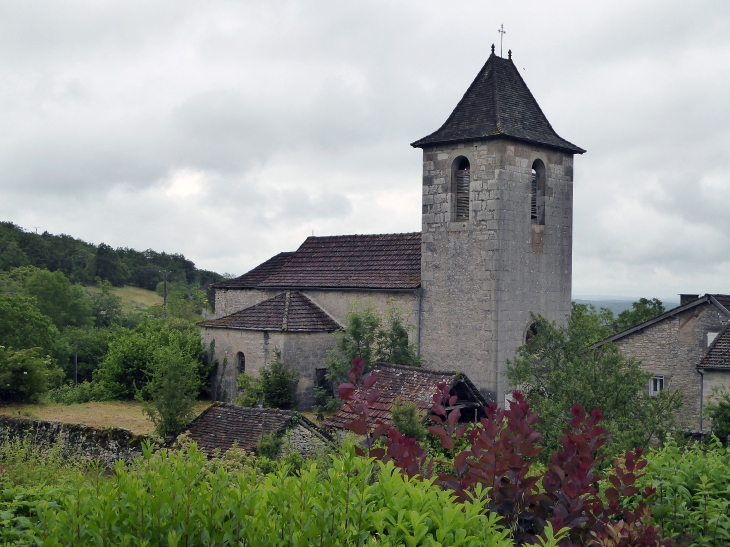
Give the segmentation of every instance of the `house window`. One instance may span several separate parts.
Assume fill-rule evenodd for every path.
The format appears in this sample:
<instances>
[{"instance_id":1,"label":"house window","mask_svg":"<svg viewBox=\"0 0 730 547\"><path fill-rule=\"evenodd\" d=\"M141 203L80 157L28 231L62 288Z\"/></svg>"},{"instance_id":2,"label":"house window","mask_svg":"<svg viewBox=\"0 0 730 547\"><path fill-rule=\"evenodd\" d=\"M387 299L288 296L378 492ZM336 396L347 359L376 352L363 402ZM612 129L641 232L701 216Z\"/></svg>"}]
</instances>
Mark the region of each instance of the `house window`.
<instances>
[{"instance_id":1,"label":"house window","mask_svg":"<svg viewBox=\"0 0 730 547\"><path fill-rule=\"evenodd\" d=\"M531 174L530 208L531 224L541 225L545 225L545 199L546 191L545 168L544 163L538 159L533 162Z\"/></svg>"},{"instance_id":2,"label":"house window","mask_svg":"<svg viewBox=\"0 0 730 547\"><path fill-rule=\"evenodd\" d=\"M315 368L316 383L316 387L323 389L328 396L334 396L332 382L327 379L328 368Z\"/></svg>"},{"instance_id":3,"label":"house window","mask_svg":"<svg viewBox=\"0 0 730 547\"><path fill-rule=\"evenodd\" d=\"M239 374L241 374L245 372L245 357L244 353L239 351L237 354L237 369Z\"/></svg>"},{"instance_id":4,"label":"house window","mask_svg":"<svg viewBox=\"0 0 730 547\"><path fill-rule=\"evenodd\" d=\"M454 212L456 221L469 221L470 187L470 164L467 158L463 157L459 157L454 161L453 180L453 192L455 204Z\"/></svg>"},{"instance_id":5,"label":"house window","mask_svg":"<svg viewBox=\"0 0 730 547\"><path fill-rule=\"evenodd\" d=\"M533 322L527 329L525 332L525 344L529 343L531 340L533 338L538 334L537 323Z\"/></svg>"},{"instance_id":6,"label":"house window","mask_svg":"<svg viewBox=\"0 0 730 547\"><path fill-rule=\"evenodd\" d=\"M653 377L650 381L650 385L649 394L652 396L657 396L660 392L664 390L665 386L665 380L663 375L658 375Z\"/></svg>"}]
</instances>

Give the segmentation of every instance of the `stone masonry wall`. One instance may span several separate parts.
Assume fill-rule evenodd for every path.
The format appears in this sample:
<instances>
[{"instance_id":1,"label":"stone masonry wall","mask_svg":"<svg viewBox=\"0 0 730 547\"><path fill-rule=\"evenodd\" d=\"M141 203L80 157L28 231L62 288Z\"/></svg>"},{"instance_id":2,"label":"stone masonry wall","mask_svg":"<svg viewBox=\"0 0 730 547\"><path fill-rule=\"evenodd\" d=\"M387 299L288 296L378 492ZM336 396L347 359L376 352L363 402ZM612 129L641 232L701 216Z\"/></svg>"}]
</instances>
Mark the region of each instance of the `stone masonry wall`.
<instances>
[{"instance_id":1,"label":"stone masonry wall","mask_svg":"<svg viewBox=\"0 0 730 547\"><path fill-rule=\"evenodd\" d=\"M506 360L513 357L515 349L523 343L526 330L530 324L530 312L541 313L549 319L563 322L570 311L572 263L572 155L504 139L437 147L423 150L422 283L423 293L421 335L423 357L440 368L464 371L488 398L502 403L509 388L505 374ZM461 155L469 160L471 175L469 221L455 221L452 185L452 166ZM546 168L545 226L532 225L530 216L531 170L535 159L541 159Z\"/></svg>"},{"instance_id":2,"label":"stone masonry wall","mask_svg":"<svg viewBox=\"0 0 730 547\"><path fill-rule=\"evenodd\" d=\"M150 438L144 435L136 435L127 429L115 428L107 428L99 429L87 426L0 416L0 445L12 440L30 438L33 444L50 448L58 443L62 446L62 453L67 456L98 460L109 468L120 459L128 462L142 454L142 443Z\"/></svg>"},{"instance_id":3,"label":"stone masonry wall","mask_svg":"<svg viewBox=\"0 0 730 547\"><path fill-rule=\"evenodd\" d=\"M257 376L262 368L273 360L276 348L281 351L284 364L298 371L300 375L298 387L299 409L310 409L314 403L314 389L316 378L315 368L325 367L326 351L335 347L334 335L327 333L293 333L212 328L201 328L204 345L209 346L211 340L215 340L215 357L220 364L214 375L213 394L220 394L221 399L229 401L236 397L238 390L236 382L239 372L237 368L237 352L244 352L247 373ZM224 371L223 366L224 358L228 358Z\"/></svg>"},{"instance_id":4,"label":"stone masonry wall","mask_svg":"<svg viewBox=\"0 0 730 547\"><path fill-rule=\"evenodd\" d=\"M321 436L316 434L310 429L301 424L300 423L288 430L285 437L291 448L298 451L306 458L324 450L329 449L328 443L323 440Z\"/></svg>"},{"instance_id":5,"label":"stone masonry wall","mask_svg":"<svg viewBox=\"0 0 730 547\"><path fill-rule=\"evenodd\" d=\"M616 344L624 356L640 360L642 369L655 375L663 375L665 379L665 389L673 390L680 389L684 392L684 408L682 414L682 425L691 429L700 429L700 376L697 371L696 366L707 349L707 332L719 332L729 319L712 304L706 304L668 318L618 340Z\"/></svg>"}]
</instances>

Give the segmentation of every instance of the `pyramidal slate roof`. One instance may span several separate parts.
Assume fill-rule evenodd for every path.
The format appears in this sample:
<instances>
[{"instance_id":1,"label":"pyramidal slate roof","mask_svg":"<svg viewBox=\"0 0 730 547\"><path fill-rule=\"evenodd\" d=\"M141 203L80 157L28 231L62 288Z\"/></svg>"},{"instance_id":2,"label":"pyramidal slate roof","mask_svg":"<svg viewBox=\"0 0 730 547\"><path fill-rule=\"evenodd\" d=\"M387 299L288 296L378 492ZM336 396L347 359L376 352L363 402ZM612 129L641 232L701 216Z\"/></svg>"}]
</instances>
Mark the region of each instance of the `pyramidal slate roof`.
<instances>
[{"instance_id":1,"label":"pyramidal slate roof","mask_svg":"<svg viewBox=\"0 0 730 547\"><path fill-rule=\"evenodd\" d=\"M411 146L421 148L434 145L503 137L507 137L526 142L537 144L572 153L583 154L585 150L560 137L554 130L522 78L512 59L504 59L492 53L479 73L442 127L433 133L412 143Z\"/></svg>"},{"instance_id":2,"label":"pyramidal slate roof","mask_svg":"<svg viewBox=\"0 0 730 547\"><path fill-rule=\"evenodd\" d=\"M713 369L726 370L730 372L730 325L725 327L723 331L717 336L708 349L707 353L703 357L697 368L706 369Z\"/></svg>"},{"instance_id":3,"label":"pyramidal slate roof","mask_svg":"<svg viewBox=\"0 0 730 547\"><path fill-rule=\"evenodd\" d=\"M203 327L251 330L260 330L290 332L333 332L341 327L337 322L306 296L297 291L286 291L260 303L220 318L197 323Z\"/></svg>"},{"instance_id":4,"label":"pyramidal slate roof","mask_svg":"<svg viewBox=\"0 0 730 547\"><path fill-rule=\"evenodd\" d=\"M377 420L393 425L391 410L396 399L405 402L415 403L420 415L424 418L429 415L438 382L445 382L451 389L451 393L459 396L455 407L468 408L480 408L488 404L475 386L463 373L451 371L435 371L420 367L403 366L384 363L375 364L370 372L378 378L373 388L379 390L379 397L369 407L369 416L368 420L371 425ZM357 417L347 402L338 411L323 421L324 427L342 428Z\"/></svg>"},{"instance_id":5,"label":"pyramidal slate roof","mask_svg":"<svg viewBox=\"0 0 730 547\"><path fill-rule=\"evenodd\" d=\"M294 252L279 254L238 278L218 283L213 287L225 289L358 289L413 290L421 285L421 232L415 233L310 237Z\"/></svg>"}]
</instances>

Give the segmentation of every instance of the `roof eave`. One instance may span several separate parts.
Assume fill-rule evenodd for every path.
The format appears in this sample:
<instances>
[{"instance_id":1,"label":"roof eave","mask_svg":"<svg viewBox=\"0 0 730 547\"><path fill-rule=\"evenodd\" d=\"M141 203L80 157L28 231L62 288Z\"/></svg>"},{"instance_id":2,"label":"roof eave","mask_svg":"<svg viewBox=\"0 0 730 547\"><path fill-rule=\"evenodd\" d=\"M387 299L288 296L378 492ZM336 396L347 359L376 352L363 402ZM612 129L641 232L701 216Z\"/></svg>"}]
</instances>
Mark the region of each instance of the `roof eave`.
<instances>
[{"instance_id":1,"label":"roof eave","mask_svg":"<svg viewBox=\"0 0 730 547\"><path fill-rule=\"evenodd\" d=\"M573 154L583 154L587 151L569 142L573 146L561 146L542 142L535 140L517 137L502 133L493 134L463 138L453 139L439 139L432 141L427 140L431 135L410 143L411 147L424 149L426 147L479 141L488 140L493 140L501 138L507 139L557 150L563 152L567 152Z\"/></svg>"}]
</instances>

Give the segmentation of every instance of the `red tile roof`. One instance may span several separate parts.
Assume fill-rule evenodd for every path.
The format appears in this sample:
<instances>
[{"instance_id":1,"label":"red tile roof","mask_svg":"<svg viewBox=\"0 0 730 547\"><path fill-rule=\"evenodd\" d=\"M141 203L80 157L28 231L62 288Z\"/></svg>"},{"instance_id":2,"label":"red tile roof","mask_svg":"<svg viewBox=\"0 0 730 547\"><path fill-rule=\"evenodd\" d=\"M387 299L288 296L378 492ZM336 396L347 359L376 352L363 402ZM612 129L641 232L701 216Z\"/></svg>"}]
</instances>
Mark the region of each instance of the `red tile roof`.
<instances>
[{"instance_id":1,"label":"red tile roof","mask_svg":"<svg viewBox=\"0 0 730 547\"><path fill-rule=\"evenodd\" d=\"M707 352L703 357L698 366L700 368L725 369L730 370L730 325L727 325L718 335L709 347Z\"/></svg>"},{"instance_id":2,"label":"red tile roof","mask_svg":"<svg viewBox=\"0 0 730 547\"><path fill-rule=\"evenodd\" d=\"M337 322L306 296L297 291L286 291L268 300L226 316L213 320L197 323L203 327L291 332L332 332L342 327Z\"/></svg>"},{"instance_id":3,"label":"red tile roof","mask_svg":"<svg viewBox=\"0 0 730 547\"><path fill-rule=\"evenodd\" d=\"M273 433L281 433L292 423L292 419L297 416L297 423L302 424L322 438L327 438L312 422L297 412L271 409L246 408L224 403L217 403L207 409L191 423L187 429L191 439L197 443L200 450L211 456L217 448L222 454L233 446L235 442L239 448L249 452L253 452L262 436Z\"/></svg>"},{"instance_id":4,"label":"red tile roof","mask_svg":"<svg viewBox=\"0 0 730 547\"><path fill-rule=\"evenodd\" d=\"M282 289L361 289L410 290L420 287L421 251L421 233L416 233L332 236L307 238L295 253L281 253L247 273L235 279L217 283L216 288L230 289L241 288Z\"/></svg>"},{"instance_id":5,"label":"red tile roof","mask_svg":"<svg viewBox=\"0 0 730 547\"><path fill-rule=\"evenodd\" d=\"M370 372L378 377L374 386L381 394L370 408L369 413L371 424L379 419L386 423L392 424L391 408L396 399L416 404L421 415L425 416L429 414L433 401L433 396L437 391L437 384L443 381L452 388L452 393L460 396L456 406L473 403L484 407L487 403L472 382L462 373L455 372L433 371L418 367L411 367L379 363ZM341 428L356 417L346 402L338 412L324 420L323 425L327 427Z\"/></svg>"},{"instance_id":6,"label":"red tile roof","mask_svg":"<svg viewBox=\"0 0 730 547\"><path fill-rule=\"evenodd\" d=\"M295 253L293 252L282 252L266 261L243 275L236 278L218 282L212 285L216 288L228 288L232 289L247 288L254 288L268 277L279 270Z\"/></svg>"}]
</instances>

